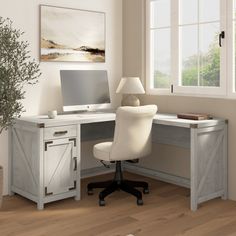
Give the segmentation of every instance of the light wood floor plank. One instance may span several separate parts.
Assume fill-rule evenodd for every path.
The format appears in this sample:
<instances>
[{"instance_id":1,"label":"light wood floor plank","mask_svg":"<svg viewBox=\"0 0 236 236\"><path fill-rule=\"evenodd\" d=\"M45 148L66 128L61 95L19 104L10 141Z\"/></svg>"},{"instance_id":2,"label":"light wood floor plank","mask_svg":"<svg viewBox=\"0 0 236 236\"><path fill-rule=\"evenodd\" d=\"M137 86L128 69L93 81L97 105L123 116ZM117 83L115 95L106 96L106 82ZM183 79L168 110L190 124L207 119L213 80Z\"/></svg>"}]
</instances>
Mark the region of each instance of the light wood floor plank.
<instances>
[{"instance_id":1,"label":"light wood floor plank","mask_svg":"<svg viewBox=\"0 0 236 236\"><path fill-rule=\"evenodd\" d=\"M113 178L111 174L82 180L82 201L76 201L72 198L47 204L44 211L37 211L36 204L17 195L10 197L4 197L3 209L0 212L0 236L96 236L125 236L129 235L140 236L172 236L176 235L193 236L231 236L236 235L236 203L232 201L224 201L220 199L216 199L200 205L200 209L195 212L191 212L189 208L190 202L188 189L137 175L126 173L124 174L130 179L147 181L150 185L150 194L143 196L144 206L137 206L135 197L121 191L114 193L106 199L106 207L98 207L98 196L99 190L95 190L94 196L87 196L86 191L86 186L88 182L105 180Z\"/></svg>"}]
</instances>

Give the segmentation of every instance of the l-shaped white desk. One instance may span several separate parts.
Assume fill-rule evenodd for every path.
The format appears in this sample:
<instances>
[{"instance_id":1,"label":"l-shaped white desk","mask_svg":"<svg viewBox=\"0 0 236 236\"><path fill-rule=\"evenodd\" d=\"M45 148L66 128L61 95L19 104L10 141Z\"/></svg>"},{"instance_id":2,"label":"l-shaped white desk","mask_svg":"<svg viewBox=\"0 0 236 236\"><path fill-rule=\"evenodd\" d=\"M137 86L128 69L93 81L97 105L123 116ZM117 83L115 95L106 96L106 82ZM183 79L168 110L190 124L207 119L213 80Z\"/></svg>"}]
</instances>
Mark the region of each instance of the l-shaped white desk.
<instances>
[{"instance_id":1,"label":"l-shaped white desk","mask_svg":"<svg viewBox=\"0 0 236 236\"><path fill-rule=\"evenodd\" d=\"M10 164L10 189L11 193L17 193L37 203L38 209L43 209L45 203L54 201L69 197L75 197L76 200L80 200L80 182L81 176L80 171L81 161L81 141L86 140L105 138L113 136L115 113L102 113L90 114L86 114L61 115L54 119L49 119L45 116L23 117L17 120L11 131L11 136L12 144L10 148L11 161ZM227 200L227 120L221 119L217 119L198 121L179 119L175 115L157 114L153 121L153 143L170 144L187 148L190 148L190 177L189 182L191 203L190 207L194 212L197 208L198 204L217 197L221 197Z\"/></svg>"}]
</instances>

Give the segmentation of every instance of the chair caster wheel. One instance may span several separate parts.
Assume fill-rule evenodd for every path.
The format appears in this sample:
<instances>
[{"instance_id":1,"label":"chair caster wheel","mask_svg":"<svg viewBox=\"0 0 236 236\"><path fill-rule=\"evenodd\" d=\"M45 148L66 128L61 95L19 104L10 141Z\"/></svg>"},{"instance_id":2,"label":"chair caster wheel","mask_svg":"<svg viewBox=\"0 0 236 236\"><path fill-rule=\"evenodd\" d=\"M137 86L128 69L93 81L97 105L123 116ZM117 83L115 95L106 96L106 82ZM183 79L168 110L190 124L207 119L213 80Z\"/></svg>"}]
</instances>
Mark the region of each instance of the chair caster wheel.
<instances>
[{"instance_id":1,"label":"chair caster wheel","mask_svg":"<svg viewBox=\"0 0 236 236\"><path fill-rule=\"evenodd\" d=\"M142 204L143 206L143 200L141 199L137 199L137 205L141 206Z\"/></svg>"},{"instance_id":2,"label":"chair caster wheel","mask_svg":"<svg viewBox=\"0 0 236 236\"><path fill-rule=\"evenodd\" d=\"M100 198L99 202L99 206L105 206L105 200L101 200Z\"/></svg>"},{"instance_id":3,"label":"chair caster wheel","mask_svg":"<svg viewBox=\"0 0 236 236\"><path fill-rule=\"evenodd\" d=\"M149 190L150 189L146 188L144 189L143 190L144 195L145 194L149 194Z\"/></svg>"},{"instance_id":4,"label":"chair caster wheel","mask_svg":"<svg viewBox=\"0 0 236 236\"><path fill-rule=\"evenodd\" d=\"M93 190L92 189L88 189L87 192L88 195L93 195Z\"/></svg>"}]
</instances>

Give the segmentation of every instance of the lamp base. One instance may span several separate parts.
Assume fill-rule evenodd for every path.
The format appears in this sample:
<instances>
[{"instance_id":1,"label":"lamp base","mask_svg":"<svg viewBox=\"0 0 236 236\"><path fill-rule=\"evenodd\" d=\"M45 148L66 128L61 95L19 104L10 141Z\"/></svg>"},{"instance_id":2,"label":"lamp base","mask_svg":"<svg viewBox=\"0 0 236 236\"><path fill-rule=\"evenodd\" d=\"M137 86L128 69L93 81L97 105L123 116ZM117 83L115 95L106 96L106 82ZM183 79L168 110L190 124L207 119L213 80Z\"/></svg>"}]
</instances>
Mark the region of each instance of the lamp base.
<instances>
[{"instance_id":1,"label":"lamp base","mask_svg":"<svg viewBox=\"0 0 236 236\"><path fill-rule=\"evenodd\" d=\"M140 106L140 100L134 95L125 95L122 100L121 103L122 106Z\"/></svg>"}]
</instances>

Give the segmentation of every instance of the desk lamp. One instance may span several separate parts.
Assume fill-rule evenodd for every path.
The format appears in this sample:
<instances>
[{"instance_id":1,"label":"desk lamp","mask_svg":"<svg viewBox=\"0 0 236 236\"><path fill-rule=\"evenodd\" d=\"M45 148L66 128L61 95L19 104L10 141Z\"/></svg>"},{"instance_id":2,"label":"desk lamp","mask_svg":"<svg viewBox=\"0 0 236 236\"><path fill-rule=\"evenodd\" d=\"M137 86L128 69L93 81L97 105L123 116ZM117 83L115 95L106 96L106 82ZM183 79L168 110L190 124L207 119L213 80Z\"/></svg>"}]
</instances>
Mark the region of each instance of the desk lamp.
<instances>
[{"instance_id":1,"label":"desk lamp","mask_svg":"<svg viewBox=\"0 0 236 236\"><path fill-rule=\"evenodd\" d=\"M140 105L140 101L139 100L134 94L144 94L145 92L145 91L139 78L137 77L123 77L120 82L118 87L116 91L116 93L124 94L125 95L122 99L121 105L124 106L138 106Z\"/></svg>"}]
</instances>

